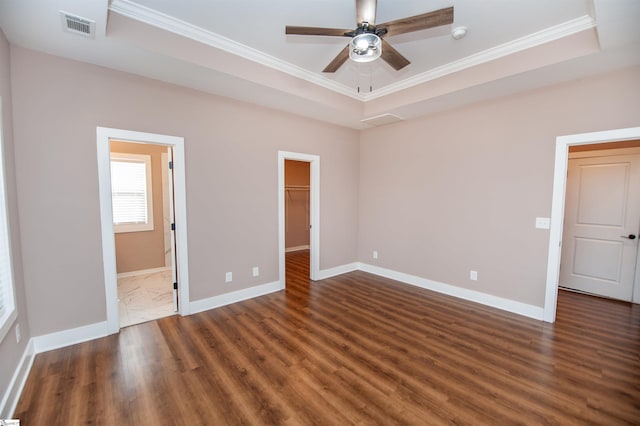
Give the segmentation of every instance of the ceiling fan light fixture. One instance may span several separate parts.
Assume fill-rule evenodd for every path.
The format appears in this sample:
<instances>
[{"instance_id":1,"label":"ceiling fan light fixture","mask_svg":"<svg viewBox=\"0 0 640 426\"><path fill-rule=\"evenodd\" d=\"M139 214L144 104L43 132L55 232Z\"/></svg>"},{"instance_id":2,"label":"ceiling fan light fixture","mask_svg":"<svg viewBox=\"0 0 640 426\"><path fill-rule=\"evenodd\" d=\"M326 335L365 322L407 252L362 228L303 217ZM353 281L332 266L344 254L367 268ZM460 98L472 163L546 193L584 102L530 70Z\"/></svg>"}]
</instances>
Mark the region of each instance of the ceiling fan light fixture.
<instances>
[{"instance_id":1,"label":"ceiling fan light fixture","mask_svg":"<svg viewBox=\"0 0 640 426\"><path fill-rule=\"evenodd\" d=\"M358 62L370 62L380 57L382 52L382 45L380 37L373 33L362 33L353 37L350 43L349 56L351 60Z\"/></svg>"}]
</instances>

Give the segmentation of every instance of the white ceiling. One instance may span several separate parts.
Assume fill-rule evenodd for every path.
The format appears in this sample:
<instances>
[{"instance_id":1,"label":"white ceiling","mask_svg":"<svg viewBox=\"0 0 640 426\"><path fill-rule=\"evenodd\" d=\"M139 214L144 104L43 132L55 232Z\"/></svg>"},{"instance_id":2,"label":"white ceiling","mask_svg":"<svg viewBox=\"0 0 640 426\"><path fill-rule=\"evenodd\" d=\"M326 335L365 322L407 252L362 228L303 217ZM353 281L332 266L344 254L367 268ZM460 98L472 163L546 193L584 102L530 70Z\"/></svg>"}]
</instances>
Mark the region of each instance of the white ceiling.
<instances>
[{"instance_id":1,"label":"white ceiling","mask_svg":"<svg viewBox=\"0 0 640 426\"><path fill-rule=\"evenodd\" d=\"M348 37L285 36L285 25L355 28L355 2L343 0L123 0L0 0L0 26L12 44L133 73L354 128L370 128L362 119L391 114L407 119L489 98L518 92L640 63L640 0L379 0L376 23L381 23L454 5L454 24L386 38L412 64L397 72L381 59L365 65L347 61L334 75L320 72L348 42ZM59 10L96 21L96 37L92 39L63 32ZM459 26L467 27L468 35L459 41L451 38L451 29Z\"/></svg>"}]
</instances>

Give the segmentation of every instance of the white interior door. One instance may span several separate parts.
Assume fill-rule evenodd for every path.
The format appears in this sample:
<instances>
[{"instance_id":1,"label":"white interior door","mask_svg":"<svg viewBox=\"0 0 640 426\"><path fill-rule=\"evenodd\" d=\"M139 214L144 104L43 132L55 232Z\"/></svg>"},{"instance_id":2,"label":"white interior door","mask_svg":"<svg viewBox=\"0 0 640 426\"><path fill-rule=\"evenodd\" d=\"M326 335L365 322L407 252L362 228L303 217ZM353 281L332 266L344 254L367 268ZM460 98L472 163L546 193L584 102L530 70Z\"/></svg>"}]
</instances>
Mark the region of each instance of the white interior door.
<instances>
[{"instance_id":1,"label":"white interior door","mask_svg":"<svg viewBox=\"0 0 640 426\"><path fill-rule=\"evenodd\" d=\"M174 213L175 215L174 206L174 181L173 170L174 166L173 159L173 151L172 147L168 147L167 154L169 166L168 169L168 188L169 210L170 236L170 259L172 275L173 291L174 311L178 312L179 308L178 299L178 279L175 244L175 220Z\"/></svg>"},{"instance_id":2,"label":"white interior door","mask_svg":"<svg viewBox=\"0 0 640 426\"><path fill-rule=\"evenodd\" d=\"M638 245L638 233L640 225L640 155L615 155L611 156L568 159L567 188L559 286L627 301L632 301Z\"/></svg>"}]
</instances>

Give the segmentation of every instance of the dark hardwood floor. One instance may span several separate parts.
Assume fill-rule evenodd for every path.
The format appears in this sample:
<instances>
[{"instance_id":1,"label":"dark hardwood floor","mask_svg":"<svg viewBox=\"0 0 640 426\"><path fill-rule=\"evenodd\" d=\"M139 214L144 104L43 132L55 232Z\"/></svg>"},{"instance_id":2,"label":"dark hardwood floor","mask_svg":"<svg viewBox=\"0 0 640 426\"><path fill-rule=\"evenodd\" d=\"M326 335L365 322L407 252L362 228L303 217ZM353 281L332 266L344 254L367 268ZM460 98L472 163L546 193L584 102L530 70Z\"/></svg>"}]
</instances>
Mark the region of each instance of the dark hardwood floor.
<instances>
[{"instance_id":1,"label":"dark hardwood floor","mask_svg":"<svg viewBox=\"0 0 640 426\"><path fill-rule=\"evenodd\" d=\"M552 325L391 281L359 271L310 284L308 278L308 252L287 255L287 290L187 317L174 316L120 330L120 334L37 355L15 415L25 425L140 425L307 424L330 425L367 424L470 424L474 425L539 424L640 424L640 306L565 292L559 294L557 322Z\"/></svg>"}]
</instances>

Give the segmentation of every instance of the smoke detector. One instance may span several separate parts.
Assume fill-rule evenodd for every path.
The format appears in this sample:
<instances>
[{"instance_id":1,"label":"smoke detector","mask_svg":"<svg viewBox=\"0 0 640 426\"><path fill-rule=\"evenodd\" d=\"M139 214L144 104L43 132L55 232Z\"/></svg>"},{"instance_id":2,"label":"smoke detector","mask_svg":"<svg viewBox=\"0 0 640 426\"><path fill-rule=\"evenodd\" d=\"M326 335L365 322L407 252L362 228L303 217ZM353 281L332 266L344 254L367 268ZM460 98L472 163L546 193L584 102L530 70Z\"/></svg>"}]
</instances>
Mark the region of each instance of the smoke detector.
<instances>
[{"instance_id":1,"label":"smoke detector","mask_svg":"<svg viewBox=\"0 0 640 426\"><path fill-rule=\"evenodd\" d=\"M452 31L452 36L455 40L459 40L465 37L467 33L467 27L463 26L455 27Z\"/></svg>"},{"instance_id":2,"label":"smoke detector","mask_svg":"<svg viewBox=\"0 0 640 426\"><path fill-rule=\"evenodd\" d=\"M95 21L77 16L63 11L60 11L62 25L63 31L71 33L80 35L91 38L95 38Z\"/></svg>"}]
</instances>

